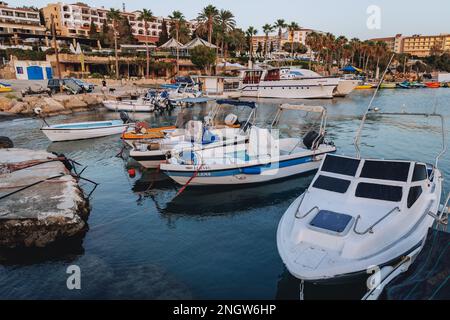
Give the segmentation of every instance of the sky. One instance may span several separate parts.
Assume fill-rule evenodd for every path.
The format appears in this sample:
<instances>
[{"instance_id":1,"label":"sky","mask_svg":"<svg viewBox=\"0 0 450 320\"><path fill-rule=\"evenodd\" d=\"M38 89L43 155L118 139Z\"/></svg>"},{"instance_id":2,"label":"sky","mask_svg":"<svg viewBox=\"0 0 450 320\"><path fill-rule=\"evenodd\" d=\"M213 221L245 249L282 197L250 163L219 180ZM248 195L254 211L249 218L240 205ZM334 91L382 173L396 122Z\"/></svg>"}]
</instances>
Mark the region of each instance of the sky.
<instances>
[{"instance_id":1,"label":"sky","mask_svg":"<svg viewBox=\"0 0 450 320\"><path fill-rule=\"evenodd\" d=\"M89 6L111 8L121 8L124 2L127 10L131 11L144 8L151 9L155 15L166 16L176 9L183 12L186 18L191 19L196 18L201 9L211 3L218 8L231 10L235 15L238 27L245 29L249 26L255 26L262 34L262 25L273 22L281 18L289 22L294 21L303 27L332 33L336 35L344 35L348 38L356 37L363 39L390 36L400 33L405 35L422 34L435 34L450 33L450 26L448 22L450 15L450 0L444 0L286 0L144 0L84 0ZM42 7L49 3L58 1L32 0L5 0L12 6L32 5ZM74 3L78 0L67 0L61 2ZM370 28L366 25L369 19ZM366 13L369 7L370 14Z\"/></svg>"}]
</instances>

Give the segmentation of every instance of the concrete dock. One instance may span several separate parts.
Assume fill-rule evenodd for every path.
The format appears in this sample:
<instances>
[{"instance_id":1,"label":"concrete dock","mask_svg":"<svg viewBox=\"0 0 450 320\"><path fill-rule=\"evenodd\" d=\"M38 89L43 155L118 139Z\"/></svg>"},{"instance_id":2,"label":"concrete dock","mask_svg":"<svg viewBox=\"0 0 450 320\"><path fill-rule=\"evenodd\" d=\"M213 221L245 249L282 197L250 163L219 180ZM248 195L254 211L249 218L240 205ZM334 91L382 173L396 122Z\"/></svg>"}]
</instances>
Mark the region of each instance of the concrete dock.
<instances>
[{"instance_id":1,"label":"concrete dock","mask_svg":"<svg viewBox=\"0 0 450 320\"><path fill-rule=\"evenodd\" d=\"M44 247L52 243L82 234L87 228L86 222L89 212L88 202L78 184L77 179L73 177L63 163L55 159L56 155L43 151L37 151L25 149L13 148L9 149L0 149L0 248L33 247Z\"/></svg>"}]
</instances>

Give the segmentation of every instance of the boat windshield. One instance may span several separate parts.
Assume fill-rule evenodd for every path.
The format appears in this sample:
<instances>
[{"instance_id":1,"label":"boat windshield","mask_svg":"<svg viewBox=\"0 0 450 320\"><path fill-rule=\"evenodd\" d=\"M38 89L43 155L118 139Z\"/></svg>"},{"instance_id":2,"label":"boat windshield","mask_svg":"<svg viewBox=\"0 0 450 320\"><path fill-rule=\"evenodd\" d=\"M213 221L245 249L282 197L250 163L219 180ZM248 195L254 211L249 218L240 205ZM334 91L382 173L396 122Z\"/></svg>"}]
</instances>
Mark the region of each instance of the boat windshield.
<instances>
[{"instance_id":1,"label":"boat windshield","mask_svg":"<svg viewBox=\"0 0 450 320\"><path fill-rule=\"evenodd\" d=\"M363 167L361 172L360 177L365 178L384 180L398 181L405 182L408 180L408 175L410 166L410 162L386 161L382 161L366 160Z\"/></svg>"},{"instance_id":2,"label":"boat windshield","mask_svg":"<svg viewBox=\"0 0 450 320\"><path fill-rule=\"evenodd\" d=\"M389 201L396 202L400 202L402 198L403 192L401 186L395 186L360 182L356 189L355 196L361 198Z\"/></svg>"},{"instance_id":3,"label":"boat windshield","mask_svg":"<svg viewBox=\"0 0 450 320\"><path fill-rule=\"evenodd\" d=\"M357 159L335 156L331 155L327 155L323 163L321 170L322 171L339 174L351 176L355 176L357 170L360 162L361 161Z\"/></svg>"},{"instance_id":4,"label":"boat windshield","mask_svg":"<svg viewBox=\"0 0 450 320\"><path fill-rule=\"evenodd\" d=\"M320 175L316 180L313 185L314 188L340 193L345 193L348 189L350 184L349 180L342 179Z\"/></svg>"}]
</instances>

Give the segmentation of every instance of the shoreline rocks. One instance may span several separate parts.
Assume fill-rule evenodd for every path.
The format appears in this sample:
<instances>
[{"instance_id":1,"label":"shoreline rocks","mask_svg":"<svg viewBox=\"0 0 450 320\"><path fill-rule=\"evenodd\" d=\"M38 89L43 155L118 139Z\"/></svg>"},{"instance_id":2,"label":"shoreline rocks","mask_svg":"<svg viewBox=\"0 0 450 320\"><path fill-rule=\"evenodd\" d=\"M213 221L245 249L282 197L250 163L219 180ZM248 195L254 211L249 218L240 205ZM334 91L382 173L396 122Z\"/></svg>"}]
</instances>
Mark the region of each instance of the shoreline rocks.
<instances>
[{"instance_id":1,"label":"shoreline rocks","mask_svg":"<svg viewBox=\"0 0 450 320\"><path fill-rule=\"evenodd\" d=\"M46 161L57 157L45 151L37 151L25 149L12 148L10 149L0 149L0 248L18 248L43 247L65 239L83 235L87 229L87 220L89 213L89 204L77 182L61 161L52 161L17 170L12 166L35 160L41 160ZM37 184L10 195L9 194L34 183Z\"/></svg>"},{"instance_id":2,"label":"shoreline rocks","mask_svg":"<svg viewBox=\"0 0 450 320\"><path fill-rule=\"evenodd\" d=\"M94 109L101 105L104 98L103 94L87 93L86 94L72 95L67 95L59 94L51 97L45 96L27 96L23 98L9 98L4 96L0 96L0 113L4 113L14 115L31 115L35 112L33 110L38 107L42 109L46 116L51 116L65 114L69 114L74 112L87 111Z\"/></svg>"}]
</instances>

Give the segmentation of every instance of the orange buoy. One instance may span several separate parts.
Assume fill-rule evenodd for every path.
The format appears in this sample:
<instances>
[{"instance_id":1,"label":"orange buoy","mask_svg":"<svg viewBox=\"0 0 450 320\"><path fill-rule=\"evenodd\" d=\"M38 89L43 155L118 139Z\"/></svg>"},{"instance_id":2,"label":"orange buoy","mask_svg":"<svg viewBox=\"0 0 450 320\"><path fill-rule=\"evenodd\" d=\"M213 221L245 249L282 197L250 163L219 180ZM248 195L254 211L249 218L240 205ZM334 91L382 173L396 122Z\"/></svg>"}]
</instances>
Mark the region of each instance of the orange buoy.
<instances>
[{"instance_id":1,"label":"orange buoy","mask_svg":"<svg viewBox=\"0 0 450 320\"><path fill-rule=\"evenodd\" d=\"M136 174L136 172L134 168L132 168L128 169L128 171L129 177L134 178Z\"/></svg>"}]
</instances>

